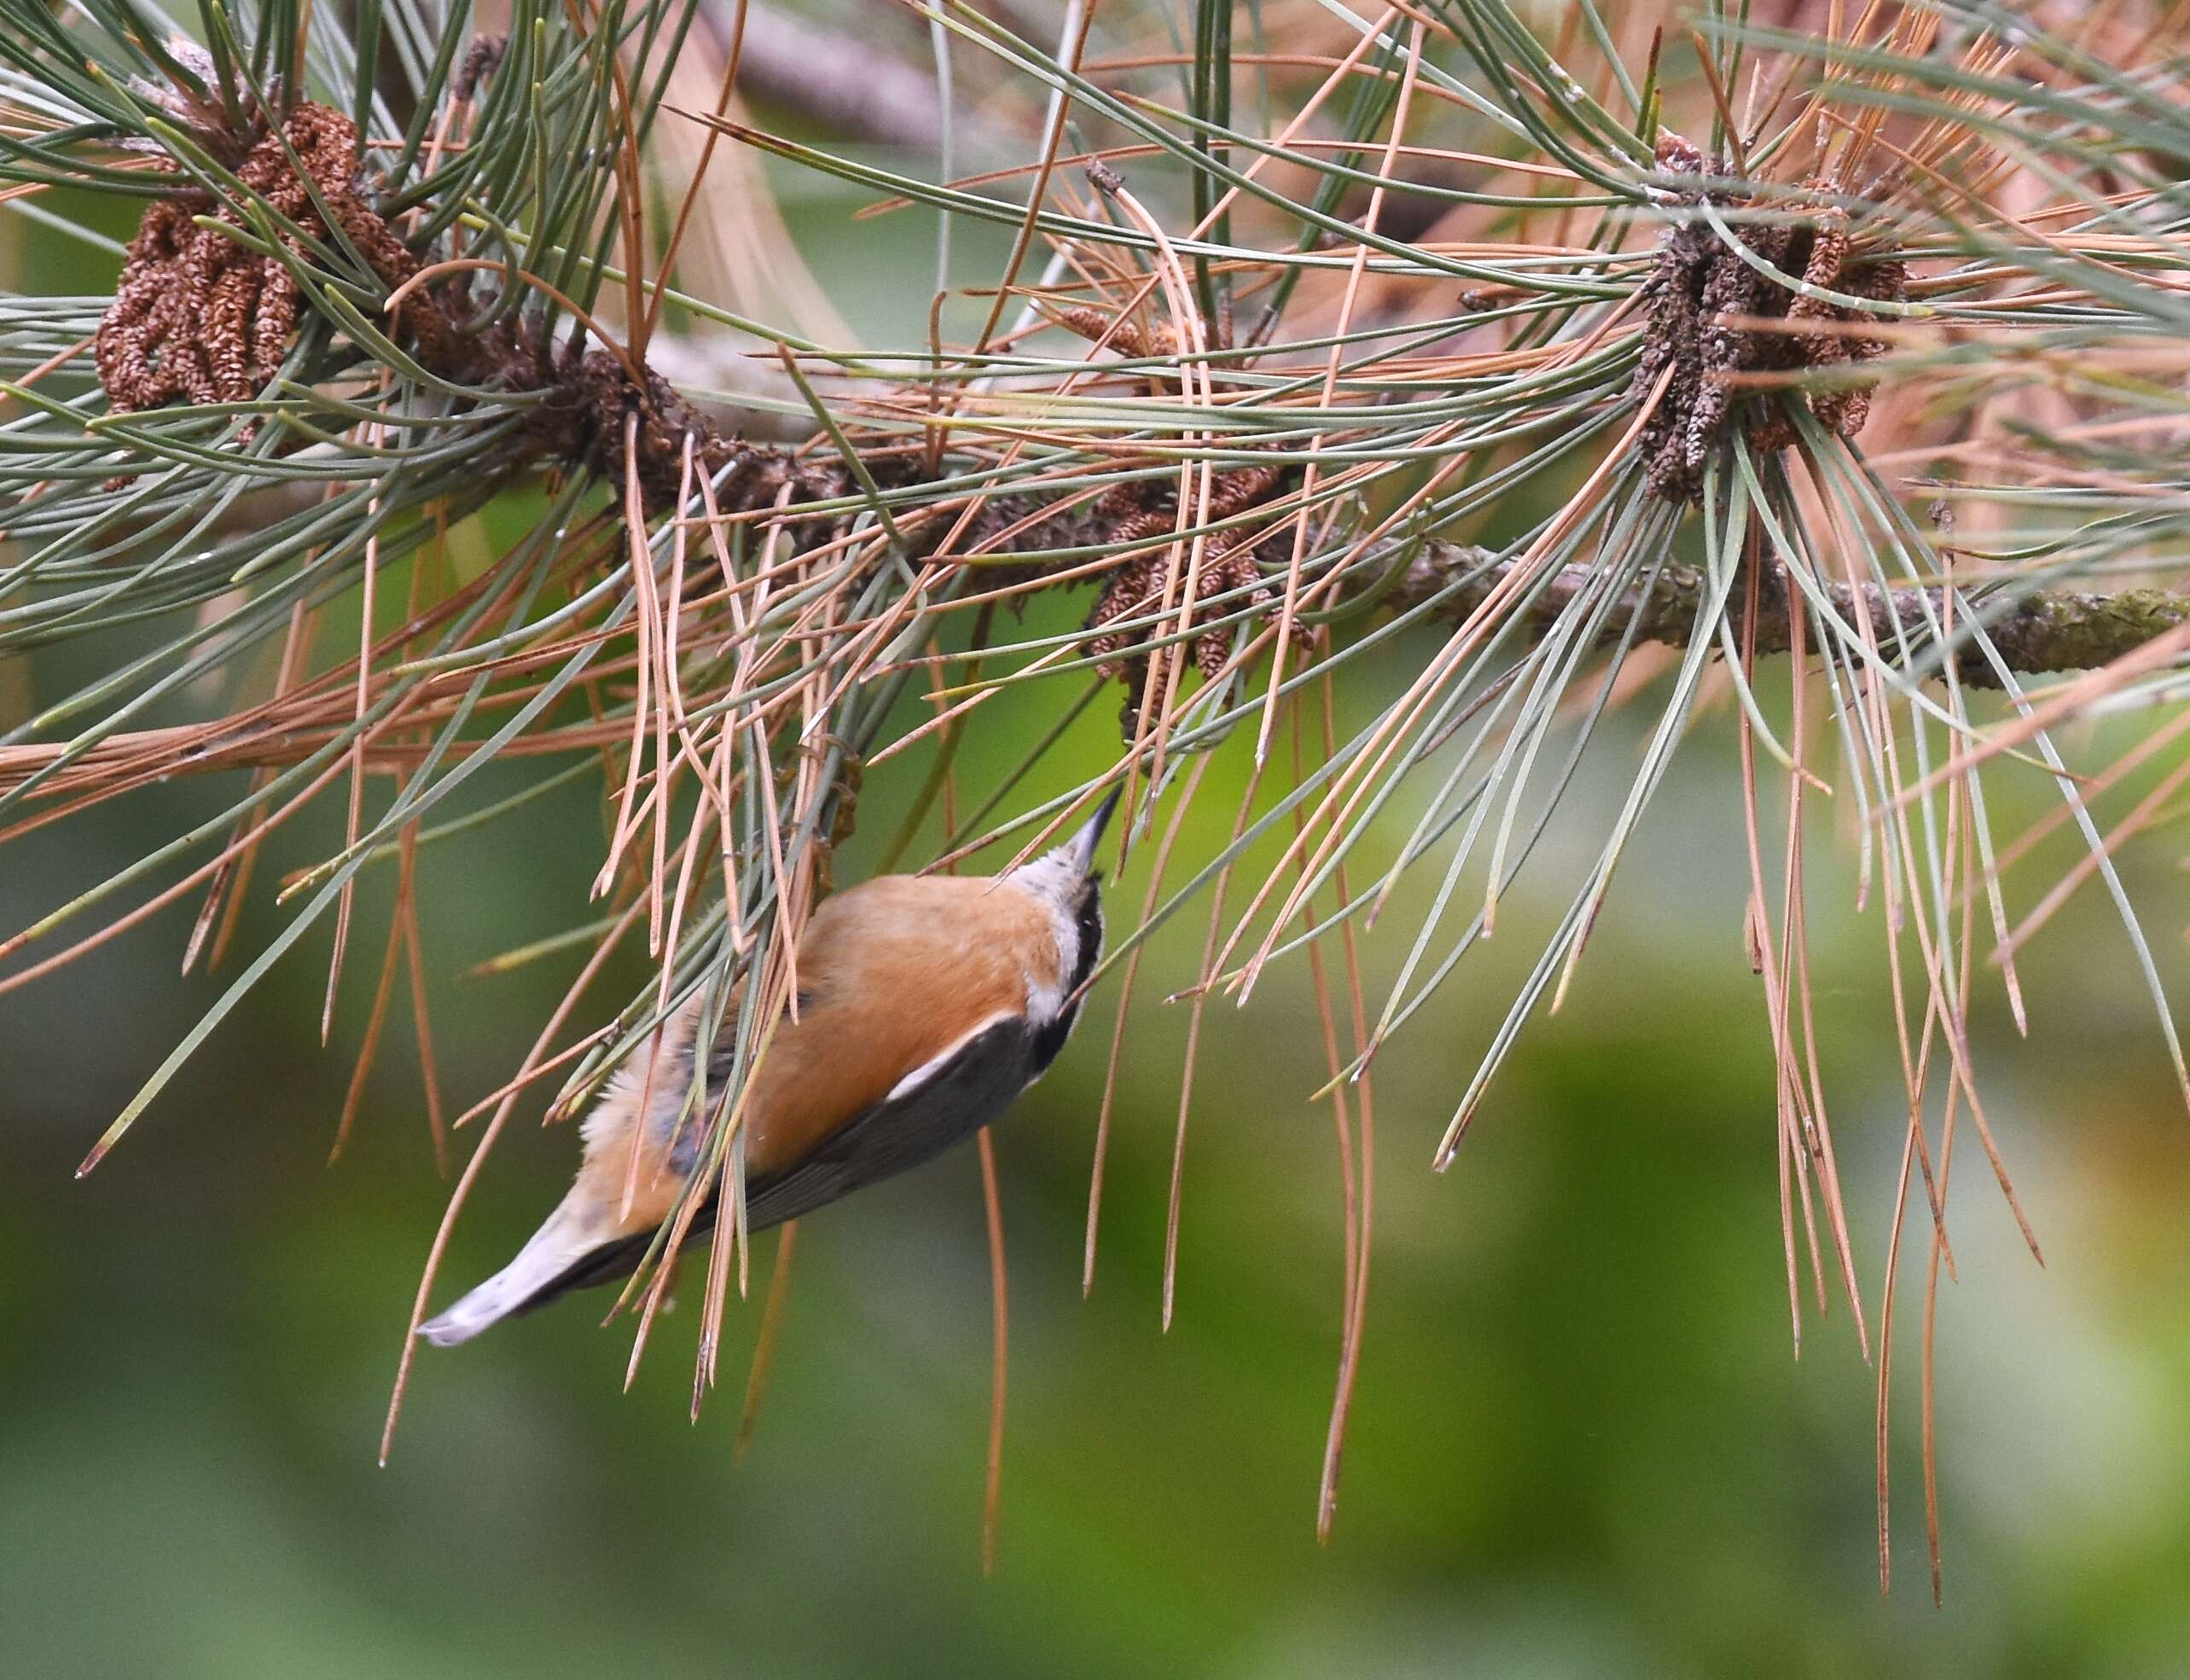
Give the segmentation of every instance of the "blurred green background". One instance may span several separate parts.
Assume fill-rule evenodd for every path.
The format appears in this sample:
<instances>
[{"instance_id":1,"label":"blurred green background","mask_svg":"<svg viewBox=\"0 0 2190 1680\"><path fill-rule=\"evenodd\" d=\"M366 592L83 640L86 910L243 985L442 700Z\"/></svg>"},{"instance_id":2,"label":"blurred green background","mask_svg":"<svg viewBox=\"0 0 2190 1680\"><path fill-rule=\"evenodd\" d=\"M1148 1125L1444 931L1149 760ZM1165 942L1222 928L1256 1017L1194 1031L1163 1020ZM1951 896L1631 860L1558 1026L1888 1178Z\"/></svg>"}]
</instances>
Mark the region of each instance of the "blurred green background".
<instances>
[{"instance_id":1,"label":"blurred green background","mask_svg":"<svg viewBox=\"0 0 2190 1680\"><path fill-rule=\"evenodd\" d=\"M1951 1221L1962 1276L1940 1305L1938 1426L1948 1598L1929 1602L1915 1413L1921 1243L1910 1242L1895 1354L1895 1590L1881 1599L1873 1545L1873 1381L1839 1305L1790 1358L1763 999L1740 942L1746 875L1730 714L1701 724L1635 846L1564 1012L1534 1026L1449 1175L1428 1171L1429 1151L1632 772L1640 718L1616 725L1488 944L1378 1064L1376 1241L1365 1346L1333 1543L1314 1540L1316 1478L1337 1351L1341 1268L1337 1167L1306 964L1275 968L1246 1012L1210 1010L1188 1144L1176 1324L1158 1331L1165 1197L1186 1020L1158 1000L1189 978L1203 927L1189 915L1157 942L1136 1000L1092 1298L1078 1288L1089 1160L1117 987L999 1135L1013 1331L999 1569L979 1567L990 1368L989 1275L977 1161L967 1149L805 1222L772 1385L747 1461L730 1455L759 1296L731 1308L723 1392L687 1422L696 1291L662 1325L633 1392L620 1392L630 1339L577 1300L454 1352L424 1349L392 1462L375 1466L379 1426L418 1272L441 1207L400 1001L346 1156L325 1163L369 992L389 882L366 890L333 1049L317 1045L324 931L288 958L90 1180L70 1177L87 1146L228 978L177 980L185 906L0 1007L0 1663L22 1677L860 1675L2164 1676L2190 1671L2190 1136L2141 983L2104 898L2083 894L2025 955L2031 1041L1986 991L1975 1046L1991 1119L2048 1256L2035 1267L1973 1148L1961 1156ZM580 790L430 853L421 881L441 1065L457 1107L508 1078L575 965L562 958L473 983L464 968L578 921L602 840L598 799ZM1860 914L1827 822L1813 848L1813 950L1838 1145L1873 1328L1903 1118L1878 909ZM32 835L0 856L0 923L12 929L234 793L185 783ZM918 331L926 288L894 286L873 241L924 264L928 231L855 230L847 198L786 179L786 201L839 306L878 343ZM518 1125L457 1229L439 1299L500 1264L567 1181L575 1136ZM2175 995L2190 997L2178 853L2144 842L2123 861ZM971 732L962 785L990 786L1054 715L1042 693ZM858 877L920 779L915 761L871 783L842 875ZM1211 771L1183 857L1216 844L1244 785L1245 740ZM1036 795L1090 772L1116 750L1107 703L1082 718ZM90 670L87 648L3 673L14 699L61 692ZM15 244L16 284L52 291L91 284L62 252ZM269 863L308 862L335 832L334 811L288 834ZM2043 811L2042 788L1997 779L2001 833ZM1373 1007L1404 947L1391 928L1365 945ZM264 867L243 928L247 946L279 927ZM1130 921L1145 885L1145 852L1112 890L1113 926ZM2017 881L2026 905L2069 854L2055 849ZM642 981L627 963L593 997L604 1011ZM1387 857L1415 815L1397 809L1370 852ZM995 259L971 234L957 253L970 278Z\"/></svg>"}]
</instances>

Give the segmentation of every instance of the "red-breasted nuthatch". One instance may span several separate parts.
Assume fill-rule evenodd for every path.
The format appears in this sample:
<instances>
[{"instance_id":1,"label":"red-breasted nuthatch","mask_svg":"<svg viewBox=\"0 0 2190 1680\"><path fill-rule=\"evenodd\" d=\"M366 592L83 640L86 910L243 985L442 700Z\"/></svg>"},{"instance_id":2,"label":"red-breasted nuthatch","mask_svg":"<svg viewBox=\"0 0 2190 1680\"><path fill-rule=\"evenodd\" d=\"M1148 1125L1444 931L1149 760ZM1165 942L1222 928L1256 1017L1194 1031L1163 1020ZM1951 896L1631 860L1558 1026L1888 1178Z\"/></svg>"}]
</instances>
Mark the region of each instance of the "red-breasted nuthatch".
<instances>
[{"instance_id":1,"label":"red-breasted nuthatch","mask_svg":"<svg viewBox=\"0 0 2190 1680\"><path fill-rule=\"evenodd\" d=\"M882 876L827 898L810 917L797 950L799 1010L780 1021L756 1069L743 1119L746 1216L750 1230L784 1223L929 1159L997 1119L1057 1056L1072 1030L1104 935L1095 852L1118 799L1114 792L1073 839L999 878ZM663 1024L650 1051L619 1070L583 1125L584 1159L573 1188L508 1265L421 1328L428 1340L450 1346L572 1289L626 1276L639 1264L699 1164L705 1130L689 1103L697 997ZM709 1058L700 1113L710 1113L730 1072L731 1046L720 1041ZM694 1218L695 1231L713 1224L712 1198Z\"/></svg>"}]
</instances>

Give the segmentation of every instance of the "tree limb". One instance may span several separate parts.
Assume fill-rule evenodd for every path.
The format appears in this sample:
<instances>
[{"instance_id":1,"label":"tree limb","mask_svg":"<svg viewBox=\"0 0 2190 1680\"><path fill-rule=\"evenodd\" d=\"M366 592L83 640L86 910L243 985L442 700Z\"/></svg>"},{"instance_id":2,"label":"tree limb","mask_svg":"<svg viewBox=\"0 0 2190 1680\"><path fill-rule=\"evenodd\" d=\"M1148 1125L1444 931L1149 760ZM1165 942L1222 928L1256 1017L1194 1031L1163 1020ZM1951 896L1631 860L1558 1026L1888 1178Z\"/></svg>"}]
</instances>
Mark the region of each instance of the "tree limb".
<instances>
[{"instance_id":1,"label":"tree limb","mask_svg":"<svg viewBox=\"0 0 2190 1680\"><path fill-rule=\"evenodd\" d=\"M880 34L857 36L754 1L746 7L739 76L740 92L770 105L779 106L845 138L918 151L932 151L940 145L944 117L933 69L893 52ZM982 115L956 113L961 143L970 139L976 153L1004 154L1007 140ZM712 5L705 15L709 28L727 43L735 11L728 3Z\"/></svg>"},{"instance_id":2,"label":"tree limb","mask_svg":"<svg viewBox=\"0 0 2190 1680\"><path fill-rule=\"evenodd\" d=\"M2020 675L2045 675L2103 666L2190 622L2190 596L2157 587L2112 591L2033 590L1996 612L1981 597L1977 603L1995 648L2009 669ZM1478 573L1443 602L1439 615L1458 619L1471 613L1514 570L1515 561L1492 562L1489 550L1466 545L1430 541L1421 545L1387 597L1398 607L1420 605L1469 573ZM1913 653L1937 645L1931 627L1945 619L1944 590L1831 584L1826 590L1838 617L1854 626L1865 619L1882 650L1897 651L1905 637ZM1606 640L1614 639L1638 611L1637 639L1681 643L1690 639L1701 607L1707 580L1693 568L1666 565L1647 592L1637 586L1607 618ZM1594 574L1589 567L1562 567L1524 609L1537 630L1547 630L1585 589ZM1753 645L1759 654L1784 654L1791 644L1788 597L1777 579L1759 604ZM1966 687L2000 687L1990 661L1966 653L1958 674ZM1738 602L1730 609L1738 637L1747 635L1744 610Z\"/></svg>"}]
</instances>

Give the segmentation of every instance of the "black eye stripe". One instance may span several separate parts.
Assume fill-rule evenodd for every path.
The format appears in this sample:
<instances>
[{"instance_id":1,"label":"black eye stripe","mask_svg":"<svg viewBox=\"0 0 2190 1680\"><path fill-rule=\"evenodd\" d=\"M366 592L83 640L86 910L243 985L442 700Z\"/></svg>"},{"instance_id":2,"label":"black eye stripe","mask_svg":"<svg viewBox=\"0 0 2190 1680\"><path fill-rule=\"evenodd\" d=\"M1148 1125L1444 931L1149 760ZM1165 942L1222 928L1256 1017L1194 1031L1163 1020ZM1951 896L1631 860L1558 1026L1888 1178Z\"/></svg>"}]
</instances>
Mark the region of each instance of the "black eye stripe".
<instances>
[{"instance_id":1,"label":"black eye stripe","mask_svg":"<svg viewBox=\"0 0 2190 1680\"><path fill-rule=\"evenodd\" d=\"M1078 947L1071 976L1064 989L1065 1004L1054 1019L1035 1027L1031 1040L1031 1063L1036 1074L1047 1068L1066 1043L1079 1014L1080 1000L1077 994L1088 980L1100 957L1103 933L1099 890L1091 878L1076 908L1075 921Z\"/></svg>"},{"instance_id":2,"label":"black eye stripe","mask_svg":"<svg viewBox=\"0 0 2190 1680\"><path fill-rule=\"evenodd\" d=\"M1100 958L1103 932L1100 892L1092 879L1080 901L1076 916L1078 949L1072 975L1065 990L1068 997L1083 985Z\"/></svg>"}]
</instances>

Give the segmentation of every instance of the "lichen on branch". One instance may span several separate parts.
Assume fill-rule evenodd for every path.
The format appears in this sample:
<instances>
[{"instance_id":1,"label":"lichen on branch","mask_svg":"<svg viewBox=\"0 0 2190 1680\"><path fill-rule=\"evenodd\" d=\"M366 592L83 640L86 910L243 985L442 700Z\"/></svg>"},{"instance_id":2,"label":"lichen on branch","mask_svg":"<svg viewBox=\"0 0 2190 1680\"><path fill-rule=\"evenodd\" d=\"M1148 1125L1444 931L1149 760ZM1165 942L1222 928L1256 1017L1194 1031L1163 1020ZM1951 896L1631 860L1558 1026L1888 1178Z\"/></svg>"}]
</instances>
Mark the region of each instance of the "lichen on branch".
<instances>
[{"instance_id":1,"label":"lichen on branch","mask_svg":"<svg viewBox=\"0 0 2190 1680\"><path fill-rule=\"evenodd\" d=\"M2018 676L2043 676L2104 666L2190 623L2190 595L2158 587L2107 592L2036 590L2015 593L2004 602L1975 596L1986 638L2005 668ZM1834 583L1822 586L1834 616L1897 664L1904 644L1911 650L1911 666L1957 619L1966 631L1972 602L1951 602L1945 590ZM1458 620L1478 607L1519 566L1479 548L1434 541L1420 544L1388 592L1394 608L1419 606L1441 596L1438 615ZM1693 567L1668 564L1646 585L1629 590L1610 613L1606 639L1617 638L1631 623L1638 642L1685 643L1693 636L1705 608L1708 579ZM1736 642L1762 655L1784 654L1792 648L1798 600L1780 578L1760 593L1753 623L1738 590L1728 610ZM1534 628L1548 631L1595 581L1592 567L1577 564L1557 568L1522 607ZM2001 687L1992 663L1958 638L1957 681L1971 688Z\"/></svg>"}]
</instances>

